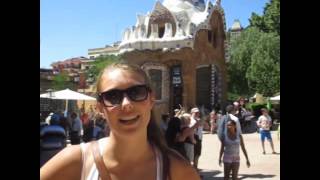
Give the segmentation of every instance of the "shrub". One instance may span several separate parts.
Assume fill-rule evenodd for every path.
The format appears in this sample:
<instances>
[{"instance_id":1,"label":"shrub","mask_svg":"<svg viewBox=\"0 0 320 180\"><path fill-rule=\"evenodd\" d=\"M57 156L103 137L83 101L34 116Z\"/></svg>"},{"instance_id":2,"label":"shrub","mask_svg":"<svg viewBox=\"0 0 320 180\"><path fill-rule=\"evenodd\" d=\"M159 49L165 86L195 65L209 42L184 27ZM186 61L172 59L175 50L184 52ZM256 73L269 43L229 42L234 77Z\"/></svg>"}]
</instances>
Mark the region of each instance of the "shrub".
<instances>
[{"instance_id":1,"label":"shrub","mask_svg":"<svg viewBox=\"0 0 320 180\"><path fill-rule=\"evenodd\" d=\"M254 115L257 117L259 117L261 114L261 108L267 108L267 104L266 103L262 104L258 103L249 103L246 105L246 109L250 109L252 110Z\"/></svg>"}]
</instances>

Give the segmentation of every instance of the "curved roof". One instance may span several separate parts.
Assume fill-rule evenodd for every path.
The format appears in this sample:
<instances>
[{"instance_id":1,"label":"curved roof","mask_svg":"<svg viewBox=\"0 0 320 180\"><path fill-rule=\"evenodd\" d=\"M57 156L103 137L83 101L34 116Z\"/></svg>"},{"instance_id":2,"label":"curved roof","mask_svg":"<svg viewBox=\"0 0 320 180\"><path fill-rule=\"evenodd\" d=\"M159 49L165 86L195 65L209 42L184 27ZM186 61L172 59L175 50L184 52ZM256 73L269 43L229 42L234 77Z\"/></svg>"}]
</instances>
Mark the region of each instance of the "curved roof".
<instances>
[{"instance_id":1,"label":"curved roof","mask_svg":"<svg viewBox=\"0 0 320 180\"><path fill-rule=\"evenodd\" d=\"M196 8L201 11L203 11L205 8L205 4L204 0L164 0L163 2L164 6L169 7L174 7L176 9L185 10L191 8ZM169 9L172 10L174 9Z\"/></svg>"},{"instance_id":2,"label":"curved roof","mask_svg":"<svg viewBox=\"0 0 320 180\"><path fill-rule=\"evenodd\" d=\"M154 9L150 16L150 19L148 19L152 22L156 22L159 21L168 20L166 21L174 20L174 19L170 11L158 1L156 4Z\"/></svg>"},{"instance_id":3,"label":"curved roof","mask_svg":"<svg viewBox=\"0 0 320 180\"><path fill-rule=\"evenodd\" d=\"M220 13L224 31L226 30L225 18L224 13L219 0L216 0L213 5L210 0L205 3L204 0L165 0L161 4L159 0L156 3L152 12L145 15L138 15L137 20L136 27L126 30L123 36L123 40L119 46L120 53L137 49L157 49L174 48L176 49L182 47L193 47L194 35L201 29L212 29L211 25L209 22L214 12ZM139 25L145 25L146 30L145 34L140 33ZM161 25L161 34L159 30ZM152 42L159 42L155 44Z\"/></svg>"}]
</instances>

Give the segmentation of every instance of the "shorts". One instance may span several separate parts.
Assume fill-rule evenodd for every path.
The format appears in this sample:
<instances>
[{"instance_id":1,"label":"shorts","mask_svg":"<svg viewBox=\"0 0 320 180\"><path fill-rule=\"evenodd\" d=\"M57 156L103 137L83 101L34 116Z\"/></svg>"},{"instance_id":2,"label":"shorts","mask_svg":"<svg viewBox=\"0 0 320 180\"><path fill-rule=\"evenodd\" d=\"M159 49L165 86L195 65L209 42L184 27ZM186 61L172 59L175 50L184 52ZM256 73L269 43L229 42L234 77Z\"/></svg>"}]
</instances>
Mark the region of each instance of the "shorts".
<instances>
[{"instance_id":1,"label":"shorts","mask_svg":"<svg viewBox=\"0 0 320 180\"><path fill-rule=\"evenodd\" d=\"M272 140L271 134L269 130L262 130L260 131L261 137L261 141L265 141L265 139L266 137L269 141Z\"/></svg>"},{"instance_id":2,"label":"shorts","mask_svg":"<svg viewBox=\"0 0 320 180\"><path fill-rule=\"evenodd\" d=\"M238 156L230 155L224 155L223 158L223 162L226 163L239 163L240 161L240 156L236 155Z\"/></svg>"},{"instance_id":3,"label":"shorts","mask_svg":"<svg viewBox=\"0 0 320 180\"><path fill-rule=\"evenodd\" d=\"M184 147L186 152L186 156L189 161L192 162L194 161L194 145L189 143L184 143Z\"/></svg>"},{"instance_id":4,"label":"shorts","mask_svg":"<svg viewBox=\"0 0 320 180\"><path fill-rule=\"evenodd\" d=\"M194 146L194 156L200 156L201 155L202 145L202 141L197 137L199 136L195 136L196 142L197 142Z\"/></svg>"}]
</instances>

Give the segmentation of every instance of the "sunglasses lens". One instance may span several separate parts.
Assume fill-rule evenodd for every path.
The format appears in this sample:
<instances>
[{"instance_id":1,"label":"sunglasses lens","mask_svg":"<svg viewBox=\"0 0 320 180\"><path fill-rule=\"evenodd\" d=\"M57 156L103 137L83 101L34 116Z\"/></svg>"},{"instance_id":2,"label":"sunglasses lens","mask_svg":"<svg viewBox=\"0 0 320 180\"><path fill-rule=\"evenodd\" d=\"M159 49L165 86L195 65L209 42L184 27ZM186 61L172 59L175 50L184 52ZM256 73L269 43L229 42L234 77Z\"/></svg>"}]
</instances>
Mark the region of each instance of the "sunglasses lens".
<instances>
[{"instance_id":1,"label":"sunglasses lens","mask_svg":"<svg viewBox=\"0 0 320 180\"><path fill-rule=\"evenodd\" d=\"M137 102L146 100L146 99L148 96L149 89L148 88L146 85L137 85L139 86L134 86L129 88L125 90L116 90L118 89L107 91L108 92L103 92L101 95L103 101L106 106L114 106L118 105L122 103L124 97L124 93L131 99L129 100L135 101Z\"/></svg>"},{"instance_id":2,"label":"sunglasses lens","mask_svg":"<svg viewBox=\"0 0 320 180\"><path fill-rule=\"evenodd\" d=\"M118 90L111 90L113 91L109 91L102 94L103 98L103 100L106 106L111 106L120 104L123 98L123 92L122 92Z\"/></svg>"},{"instance_id":3,"label":"sunglasses lens","mask_svg":"<svg viewBox=\"0 0 320 180\"><path fill-rule=\"evenodd\" d=\"M136 86L132 87L127 90L127 94L131 100L136 101L142 101L146 99L148 95L148 91L147 87L143 85L144 86Z\"/></svg>"}]
</instances>

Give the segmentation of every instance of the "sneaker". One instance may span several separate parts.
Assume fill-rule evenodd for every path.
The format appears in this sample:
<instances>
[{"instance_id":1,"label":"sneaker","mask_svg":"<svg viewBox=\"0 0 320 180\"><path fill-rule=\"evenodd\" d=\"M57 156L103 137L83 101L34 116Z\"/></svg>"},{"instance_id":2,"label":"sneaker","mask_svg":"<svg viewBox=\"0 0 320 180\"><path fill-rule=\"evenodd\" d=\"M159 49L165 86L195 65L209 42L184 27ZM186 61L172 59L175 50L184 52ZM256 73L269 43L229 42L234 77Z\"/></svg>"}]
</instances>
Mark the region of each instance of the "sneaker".
<instances>
[{"instance_id":1,"label":"sneaker","mask_svg":"<svg viewBox=\"0 0 320 180\"><path fill-rule=\"evenodd\" d=\"M272 152L272 154L278 154L276 152Z\"/></svg>"},{"instance_id":2,"label":"sneaker","mask_svg":"<svg viewBox=\"0 0 320 180\"><path fill-rule=\"evenodd\" d=\"M264 155L267 153L263 152Z\"/></svg>"}]
</instances>

